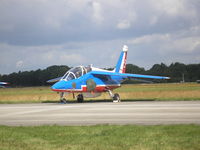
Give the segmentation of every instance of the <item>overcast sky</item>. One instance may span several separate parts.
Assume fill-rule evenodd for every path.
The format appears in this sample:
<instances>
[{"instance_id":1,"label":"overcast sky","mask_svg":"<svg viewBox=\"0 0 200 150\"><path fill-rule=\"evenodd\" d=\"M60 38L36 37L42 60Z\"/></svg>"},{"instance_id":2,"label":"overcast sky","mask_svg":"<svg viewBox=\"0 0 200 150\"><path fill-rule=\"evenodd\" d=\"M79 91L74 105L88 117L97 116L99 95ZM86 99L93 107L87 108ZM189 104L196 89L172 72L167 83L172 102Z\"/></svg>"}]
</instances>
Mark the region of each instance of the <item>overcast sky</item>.
<instances>
[{"instance_id":1,"label":"overcast sky","mask_svg":"<svg viewBox=\"0 0 200 150\"><path fill-rule=\"evenodd\" d=\"M51 65L66 65L71 66L92 64L97 67L114 67L116 63L121 50L124 44L128 45L129 49L127 63L131 63L147 69L151 67L153 64L162 62L168 65L173 62L192 63L200 63L200 0L0 0L0 74L6 74L14 72L29 70L43 69Z\"/></svg>"}]
</instances>

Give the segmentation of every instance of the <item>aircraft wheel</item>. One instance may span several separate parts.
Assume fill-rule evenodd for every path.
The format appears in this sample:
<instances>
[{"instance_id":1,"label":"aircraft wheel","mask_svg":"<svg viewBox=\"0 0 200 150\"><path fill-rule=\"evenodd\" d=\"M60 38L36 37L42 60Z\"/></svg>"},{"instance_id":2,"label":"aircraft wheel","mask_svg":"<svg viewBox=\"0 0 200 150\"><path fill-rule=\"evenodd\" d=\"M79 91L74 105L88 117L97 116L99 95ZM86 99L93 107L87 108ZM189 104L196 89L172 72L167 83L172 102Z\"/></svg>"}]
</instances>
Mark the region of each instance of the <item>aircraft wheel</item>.
<instances>
[{"instance_id":1,"label":"aircraft wheel","mask_svg":"<svg viewBox=\"0 0 200 150\"><path fill-rule=\"evenodd\" d=\"M78 103L82 103L84 99L82 94L78 94L80 95L77 95L77 99Z\"/></svg>"},{"instance_id":2,"label":"aircraft wheel","mask_svg":"<svg viewBox=\"0 0 200 150\"><path fill-rule=\"evenodd\" d=\"M60 100L60 102L66 104L67 102L68 101L64 98Z\"/></svg>"},{"instance_id":3,"label":"aircraft wheel","mask_svg":"<svg viewBox=\"0 0 200 150\"><path fill-rule=\"evenodd\" d=\"M120 100L121 102L120 97L118 93L115 93L113 97L113 102L120 102Z\"/></svg>"}]
</instances>

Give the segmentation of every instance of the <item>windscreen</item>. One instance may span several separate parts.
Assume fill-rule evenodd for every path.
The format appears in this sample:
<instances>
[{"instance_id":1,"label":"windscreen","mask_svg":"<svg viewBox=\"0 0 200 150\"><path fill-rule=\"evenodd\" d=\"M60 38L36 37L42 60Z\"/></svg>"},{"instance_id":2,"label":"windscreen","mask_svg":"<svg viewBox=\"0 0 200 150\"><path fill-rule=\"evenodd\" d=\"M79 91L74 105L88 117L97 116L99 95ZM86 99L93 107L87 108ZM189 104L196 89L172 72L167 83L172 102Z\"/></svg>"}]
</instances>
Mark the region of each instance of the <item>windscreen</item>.
<instances>
[{"instance_id":1,"label":"windscreen","mask_svg":"<svg viewBox=\"0 0 200 150\"><path fill-rule=\"evenodd\" d=\"M72 80L78 78L87 73L91 71L91 68L89 67L78 66L80 67L75 67L70 69L63 77L62 79L67 81Z\"/></svg>"},{"instance_id":2,"label":"windscreen","mask_svg":"<svg viewBox=\"0 0 200 150\"><path fill-rule=\"evenodd\" d=\"M74 77L73 73L69 73L69 75L68 75L66 80L69 81L67 80L71 80L75 79L75 75Z\"/></svg>"},{"instance_id":3,"label":"windscreen","mask_svg":"<svg viewBox=\"0 0 200 150\"><path fill-rule=\"evenodd\" d=\"M76 67L71 69L70 68L70 72L75 73L73 74L77 77L75 78L80 78L78 77L82 76L82 67Z\"/></svg>"}]
</instances>

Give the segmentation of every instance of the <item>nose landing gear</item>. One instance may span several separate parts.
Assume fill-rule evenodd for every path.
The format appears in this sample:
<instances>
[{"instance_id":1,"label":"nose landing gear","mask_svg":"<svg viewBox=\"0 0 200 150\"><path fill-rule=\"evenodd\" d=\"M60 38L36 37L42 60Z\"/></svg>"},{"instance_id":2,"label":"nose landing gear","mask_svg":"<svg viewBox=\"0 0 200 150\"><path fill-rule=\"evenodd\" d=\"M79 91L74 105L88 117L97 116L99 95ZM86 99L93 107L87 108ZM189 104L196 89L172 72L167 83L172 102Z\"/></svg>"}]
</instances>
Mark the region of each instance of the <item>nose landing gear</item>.
<instances>
[{"instance_id":1,"label":"nose landing gear","mask_svg":"<svg viewBox=\"0 0 200 150\"><path fill-rule=\"evenodd\" d=\"M64 92L61 92L60 95L60 102L66 104L67 102L67 101L64 97Z\"/></svg>"}]
</instances>

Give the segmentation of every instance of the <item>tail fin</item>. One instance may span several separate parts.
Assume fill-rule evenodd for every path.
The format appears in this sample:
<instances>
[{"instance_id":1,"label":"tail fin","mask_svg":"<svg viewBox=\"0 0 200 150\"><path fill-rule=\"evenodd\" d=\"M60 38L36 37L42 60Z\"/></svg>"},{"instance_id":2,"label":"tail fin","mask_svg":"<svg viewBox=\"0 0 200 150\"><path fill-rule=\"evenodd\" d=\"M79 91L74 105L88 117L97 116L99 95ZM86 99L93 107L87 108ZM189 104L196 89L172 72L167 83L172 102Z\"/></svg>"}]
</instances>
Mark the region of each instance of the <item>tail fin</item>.
<instances>
[{"instance_id":1,"label":"tail fin","mask_svg":"<svg viewBox=\"0 0 200 150\"><path fill-rule=\"evenodd\" d=\"M116 72L121 73L125 73L126 67L126 62L127 56L128 46L124 45L123 47L123 51L121 53L116 66L115 71Z\"/></svg>"}]
</instances>

